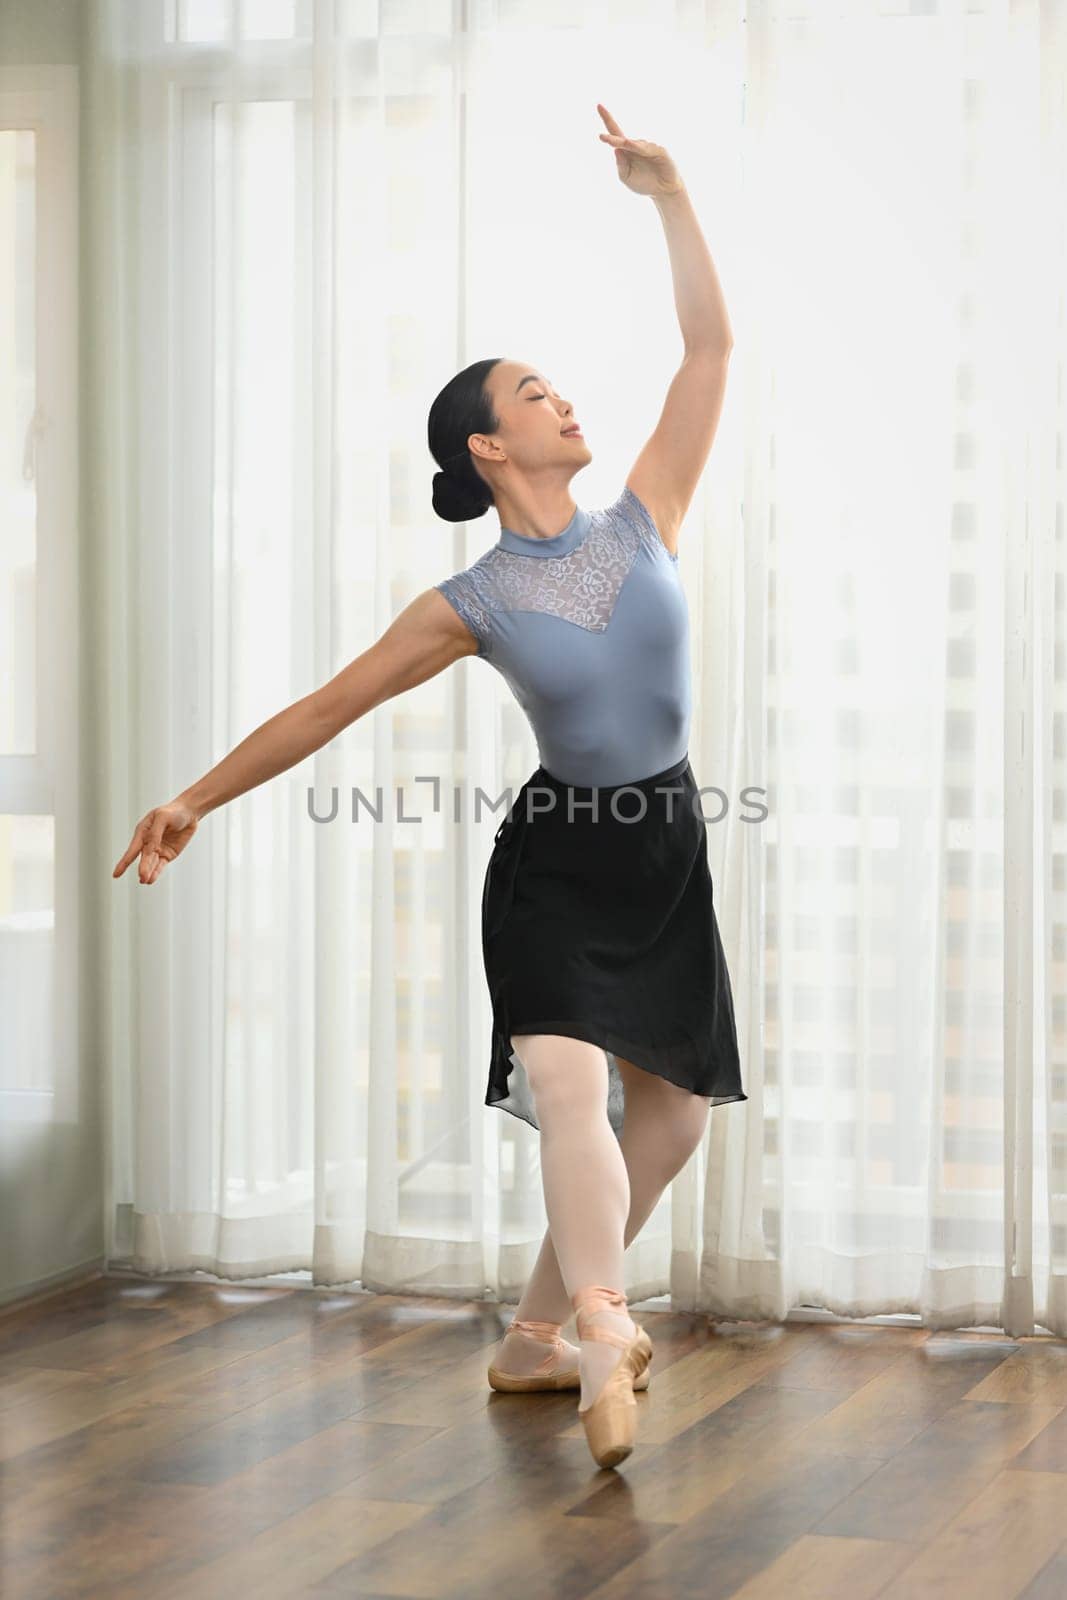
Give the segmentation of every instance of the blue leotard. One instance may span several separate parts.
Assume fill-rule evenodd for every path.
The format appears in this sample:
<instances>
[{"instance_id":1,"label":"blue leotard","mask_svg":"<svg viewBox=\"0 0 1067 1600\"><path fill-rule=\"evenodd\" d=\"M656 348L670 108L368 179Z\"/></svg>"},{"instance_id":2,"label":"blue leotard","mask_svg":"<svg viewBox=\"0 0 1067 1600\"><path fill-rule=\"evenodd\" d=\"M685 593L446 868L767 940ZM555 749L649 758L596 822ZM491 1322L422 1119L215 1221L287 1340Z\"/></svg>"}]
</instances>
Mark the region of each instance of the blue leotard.
<instances>
[{"instance_id":1,"label":"blue leotard","mask_svg":"<svg viewBox=\"0 0 1067 1600\"><path fill-rule=\"evenodd\" d=\"M526 714L536 738L541 766L560 781L577 786L611 786L639 780L675 765L688 751L691 709L688 609L676 561L664 544L649 511L628 486L615 502L601 510L578 509L561 533L544 539L501 528L499 541L469 567L434 585L450 602L478 641L478 653L500 672Z\"/></svg>"}]
</instances>

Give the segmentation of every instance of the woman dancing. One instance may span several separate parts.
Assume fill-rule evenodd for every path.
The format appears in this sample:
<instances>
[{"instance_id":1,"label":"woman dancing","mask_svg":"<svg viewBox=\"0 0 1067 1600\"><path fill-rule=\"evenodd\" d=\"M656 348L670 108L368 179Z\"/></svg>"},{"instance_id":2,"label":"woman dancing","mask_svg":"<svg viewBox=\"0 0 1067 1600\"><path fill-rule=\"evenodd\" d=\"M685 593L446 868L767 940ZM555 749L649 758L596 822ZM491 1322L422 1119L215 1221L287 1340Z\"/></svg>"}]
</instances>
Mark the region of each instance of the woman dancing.
<instances>
[{"instance_id":1,"label":"woman dancing","mask_svg":"<svg viewBox=\"0 0 1067 1600\"><path fill-rule=\"evenodd\" d=\"M684 352L657 424L612 505L590 511L571 499L570 481L593 457L569 404L538 369L504 357L478 361L457 374L433 401L428 420L435 511L446 521L466 521L496 509L500 539L473 564L418 595L372 646L323 687L258 728L198 783L140 820L115 877L140 856L139 881L154 884L209 811L300 761L372 708L472 654L498 669L530 720L541 757L498 828L485 877L481 912L483 956L493 1010L487 1101L538 1128L548 1230L511 1324L488 1370L492 1387L511 1391L580 1388L578 1414L597 1465L614 1466L632 1451L636 1422L635 1387L646 1387L652 1348L647 1332L628 1315L623 1254L704 1135L709 1105L744 1100L729 976L718 932L699 792L688 758L690 698L688 611L677 568L677 533L706 462L721 413L732 337L718 278L684 184L664 147L625 136L604 105L597 105L622 184L655 202L667 237ZM571 1308L577 1313L578 1349L560 1337Z\"/></svg>"}]
</instances>

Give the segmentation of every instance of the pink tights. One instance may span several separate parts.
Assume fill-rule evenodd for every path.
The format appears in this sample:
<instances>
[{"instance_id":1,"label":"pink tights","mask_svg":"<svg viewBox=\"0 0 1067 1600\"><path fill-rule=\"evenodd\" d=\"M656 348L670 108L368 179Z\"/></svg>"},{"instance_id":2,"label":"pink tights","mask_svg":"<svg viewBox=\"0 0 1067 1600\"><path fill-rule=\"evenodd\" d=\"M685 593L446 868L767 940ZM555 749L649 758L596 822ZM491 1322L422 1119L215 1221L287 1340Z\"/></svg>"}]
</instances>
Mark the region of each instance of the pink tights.
<instances>
[{"instance_id":1,"label":"pink tights","mask_svg":"<svg viewBox=\"0 0 1067 1600\"><path fill-rule=\"evenodd\" d=\"M621 1138L617 1139L607 1116L608 1062L600 1047L562 1035L514 1035L511 1042L526 1069L539 1125L542 1179L548 1226L536 1263L514 1314L521 1319L564 1323L572 1313L571 1295L592 1283L624 1289L623 1254L652 1212L661 1194L693 1153L704 1134L710 1101L616 1056L625 1091L625 1113ZM581 1408L589 1406L623 1352L615 1345L585 1340L580 1344ZM596 1321L627 1334L633 1327L630 1317L602 1311Z\"/></svg>"}]
</instances>

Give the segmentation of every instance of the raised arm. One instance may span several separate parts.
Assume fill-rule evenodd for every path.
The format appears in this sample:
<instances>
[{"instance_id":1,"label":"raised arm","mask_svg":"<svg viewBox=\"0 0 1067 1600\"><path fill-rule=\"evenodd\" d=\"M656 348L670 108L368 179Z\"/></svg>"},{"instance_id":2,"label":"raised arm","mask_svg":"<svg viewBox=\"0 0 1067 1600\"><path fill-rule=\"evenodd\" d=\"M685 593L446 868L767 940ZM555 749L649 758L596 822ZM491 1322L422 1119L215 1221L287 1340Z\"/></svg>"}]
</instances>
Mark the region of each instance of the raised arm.
<instances>
[{"instance_id":1,"label":"raised arm","mask_svg":"<svg viewBox=\"0 0 1067 1600\"><path fill-rule=\"evenodd\" d=\"M152 809L137 823L130 844L114 868L113 877L120 877L139 855L139 882L151 885L189 842L202 817L234 798L280 774L326 744L350 724L385 701L433 677L462 656L478 653L477 641L438 589L422 591L401 611L379 638L328 682L257 727L221 761L169 803Z\"/></svg>"},{"instance_id":2,"label":"raised arm","mask_svg":"<svg viewBox=\"0 0 1067 1600\"><path fill-rule=\"evenodd\" d=\"M672 555L677 555L679 531L707 461L722 412L729 361L729 350L719 353L696 351L686 355L671 381L659 421L634 462L625 482L650 510L665 546Z\"/></svg>"},{"instance_id":3,"label":"raised arm","mask_svg":"<svg viewBox=\"0 0 1067 1600\"><path fill-rule=\"evenodd\" d=\"M599 137L614 149L619 179L635 193L652 198L661 217L669 250L676 308L684 345L684 358L672 380L658 424L634 463L626 482L650 512L671 555L677 554L677 535L707 461L720 418L733 339L721 285L688 192L668 151L651 141L628 138L604 106L597 107L609 131Z\"/></svg>"}]
</instances>

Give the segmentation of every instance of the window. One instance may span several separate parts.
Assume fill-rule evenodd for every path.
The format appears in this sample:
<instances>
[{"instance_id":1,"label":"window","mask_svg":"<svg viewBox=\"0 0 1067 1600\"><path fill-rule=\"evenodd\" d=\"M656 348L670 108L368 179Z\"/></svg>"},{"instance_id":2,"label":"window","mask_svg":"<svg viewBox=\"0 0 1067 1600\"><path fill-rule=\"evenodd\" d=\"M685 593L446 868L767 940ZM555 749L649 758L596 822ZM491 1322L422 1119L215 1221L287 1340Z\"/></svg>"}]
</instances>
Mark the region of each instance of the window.
<instances>
[{"instance_id":1,"label":"window","mask_svg":"<svg viewBox=\"0 0 1067 1600\"><path fill-rule=\"evenodd\" d=\"M77 88L74 68L20 68L18 85L0 79L0 461L0 1069L0 1125L77 1122L78 981L77 954L78 805L77 426Z\"/></svg>"}]
</instances>

